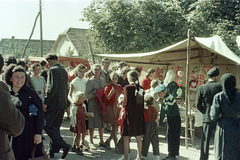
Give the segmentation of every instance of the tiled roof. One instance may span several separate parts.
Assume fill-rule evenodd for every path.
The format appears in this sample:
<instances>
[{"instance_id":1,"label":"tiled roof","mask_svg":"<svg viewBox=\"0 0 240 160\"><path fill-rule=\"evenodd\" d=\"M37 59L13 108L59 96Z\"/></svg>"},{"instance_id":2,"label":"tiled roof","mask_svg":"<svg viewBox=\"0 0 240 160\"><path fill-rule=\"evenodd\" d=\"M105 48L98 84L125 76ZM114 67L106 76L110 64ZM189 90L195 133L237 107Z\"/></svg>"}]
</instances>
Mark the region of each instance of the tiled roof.
<instances>
[{"instance_id":1,"label":"tiled roof","mask_svg":"<svg viewBox=\"0 0 240 160\"><path fill-rule=\"evenodd\" d=\"M3 55L8 54L10 53L14 55L15 51L15 48L19 52L23 53L25 46L27 42L27 39L12 39L3 38L0 42L0 53ZM25 55L26 57L30 55L33 56L39 56L41 55L40 50L40 40L30 40L30 41L26 50ZM55 42L56 41L50 40L43 40L43 55L44 55L50 52ZM11 46L13 47L10 47Z\"/></svg>"},{"instance_id":2,"label":"tiled roof","mask_svg":"<svg viewBox=\"0 0 240 160\"><path fill-rule=\"evenodd\" d=\"M79 55L88 54L90 53L90 51L88 43L86 36L87 32L87 29L71 28L68 29L63 32L64 33L59 34L59 36L54 45L52 50L55 50L62 36L67 36L68 40L69 39L76 49Z\"/></svg>"}]
</instances>

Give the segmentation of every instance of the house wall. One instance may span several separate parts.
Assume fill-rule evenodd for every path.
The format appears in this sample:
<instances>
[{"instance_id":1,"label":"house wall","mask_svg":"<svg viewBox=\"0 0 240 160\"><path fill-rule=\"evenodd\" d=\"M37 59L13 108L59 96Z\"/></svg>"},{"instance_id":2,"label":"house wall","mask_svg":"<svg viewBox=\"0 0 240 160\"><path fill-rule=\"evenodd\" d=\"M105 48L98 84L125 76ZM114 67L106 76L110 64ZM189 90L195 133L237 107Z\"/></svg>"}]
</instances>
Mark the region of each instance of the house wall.
<instances>
[{"instance_id":1,"label":"house wall","mask_svg":"<svg viewBox=\"0 0 240 160\"><path fill-rule=\"evenodd\" d=\"M61 56L66 56L70 57L74 56L78 56L78 54L76 50L70 40L65 36L63 36L58 44L57 48L52 52L54 53Z\"/></svg>"}]
</instances>

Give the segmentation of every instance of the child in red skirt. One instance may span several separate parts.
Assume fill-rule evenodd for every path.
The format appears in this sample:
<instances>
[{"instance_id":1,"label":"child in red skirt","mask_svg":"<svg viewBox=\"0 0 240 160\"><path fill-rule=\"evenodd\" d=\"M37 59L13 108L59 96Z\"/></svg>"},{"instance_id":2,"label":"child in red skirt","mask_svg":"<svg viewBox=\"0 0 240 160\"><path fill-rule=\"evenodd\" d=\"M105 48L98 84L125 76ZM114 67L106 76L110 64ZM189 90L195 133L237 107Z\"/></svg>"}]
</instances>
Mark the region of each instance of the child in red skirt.
<instances>
[{"instance_id":1,"label":"child in red skirt","mask_svg":"<svg viewBox=\"0 0 240 160\"><path fill-rule=\"evenodd\" d=\"M73 100L74 104L72 106L70 110L70 131L74 133L76 133L73 140L73 147L76 147L76 154L79 155L85 155L81 152L83 151L80 149L80 144L81 134L84 134L86 131L86 124L85 122L87 117L85 116L86 112L86 106L84 103L84 102L86 98L84 92L78 91L77 93L73 95Z\"/></svg>"}]
</instances>

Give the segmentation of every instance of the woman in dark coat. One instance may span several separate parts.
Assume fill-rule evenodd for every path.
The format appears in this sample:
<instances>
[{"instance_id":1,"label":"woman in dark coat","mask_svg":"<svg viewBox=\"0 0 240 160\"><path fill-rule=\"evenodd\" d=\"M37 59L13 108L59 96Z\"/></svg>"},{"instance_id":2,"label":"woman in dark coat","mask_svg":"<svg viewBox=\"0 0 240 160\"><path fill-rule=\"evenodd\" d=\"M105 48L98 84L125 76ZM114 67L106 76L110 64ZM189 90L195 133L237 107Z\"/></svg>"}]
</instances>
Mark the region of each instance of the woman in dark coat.
<instances>
[{"instance_id":1,"label":"woman in dark coat","mask_svg":"<svg viewBox=\"0 0 240 160\"><path fill-rule=\"evenodd\" d=\"M125 117L123 126L122 131L122 136L124 136L124 159L128 159L129 149L129 143L130 137L135 136L137 141L138 151L136 160L140 160L141 158L142 143L141 136L142 134L146 134L145 126L144 111L144 92L143 88L139 84L138 77L138 73L135 71L132 71L128 72L128 77L130 84L124 87L124 102L123 106L125 109Z\"/></svg>"},{"instance_id":2,"label":"woman in dark coat","mask_svg":"<svg viewBox=\"0 0 240 160\"><path fill-rule=\"evenodd\" d=\"M38 144L42 142L42 132L44 121L44 114L41 100L35 91L30 88L26 85L26 72L24 68L20 66L16 66L15 64L10 64L5 73L5 79L6 83L10 86L10 94L12 95L16 108L22 113L25 118L25 126L23 132L18 137L13 137L12 142L12 146L16 160L26 160L31 157L31 153L35 144L37 144L36 148L35 157L42 156L42 144ZM33 103L34 106L30 107ZM18 101L15 100L18 99Z\"/></svg>"},{"instance_id":3,"label":"woman in dark coat","mask_svg":"<svg viewBox=\"0 0 240 160\"><path fill-rule=\"evenodd\" d=\"M236 81L235 76L229 73L226 73L221 77L220 82L222 86L222 92L219 93L214 96L212 107L210 113L210 118L217 121L217 125L215 135L214 145L215 159L217 160L221 159L222 160L236 160L240 158L240 145L239 141L240 137L240 92L237 92L235 88L236 84Z\"/></svg>"}]
</instances>

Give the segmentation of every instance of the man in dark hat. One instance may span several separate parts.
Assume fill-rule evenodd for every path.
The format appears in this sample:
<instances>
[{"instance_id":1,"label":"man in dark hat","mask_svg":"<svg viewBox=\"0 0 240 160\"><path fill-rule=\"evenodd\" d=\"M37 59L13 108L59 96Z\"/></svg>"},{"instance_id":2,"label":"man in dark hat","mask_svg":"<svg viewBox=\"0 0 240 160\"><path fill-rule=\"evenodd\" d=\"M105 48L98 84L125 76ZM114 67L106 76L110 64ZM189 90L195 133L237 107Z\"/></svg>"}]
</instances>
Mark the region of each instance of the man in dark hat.
<instances>
[{"instance_id":1,"label":"man in dark hat","mask_svg":"<svg viewBox=\"0 0 240 160\"><path fill-rule=\"evenodd\" d=\"M216 126L216 122L213 122L210 118L210 111L212 104L214 95L222 91L222 87L221 86L219 82L218 84L220 78L219 73L219 69L218 67L214 67L208 71L207 75L209 80L208 81L206 84L199 86L197 93L196 100L196 105L198 109L202 114L203 127L202 134L201 151L200 160L207 160L209 155L209 144L211 136L212 136L213 130L215 130Z\"/></svg>"},{"instance_id":2,"label":"man in dark hat","mask_svg":"<svg viewBox=\"0 0 240 160\"><path fill-rule=\"evenodd\" d=\"M58 59L57 55L53 54L48 54L44 57L48 62L49 66L51 67L48 74L47 85L46 95L44 103L44 107L46 123L46 126L44 126L44 129L50 138L50 158L54 158L54 153L58 153L60 149L63 149L63 153L62 158L63 160L67 155L68 153L71 148L71 145L67 144L63 139L60 134L60 128L64 114L65 109L67 108L68 80L68 76L66 70L58 63Z\"/></svg>"}]
</instances>

